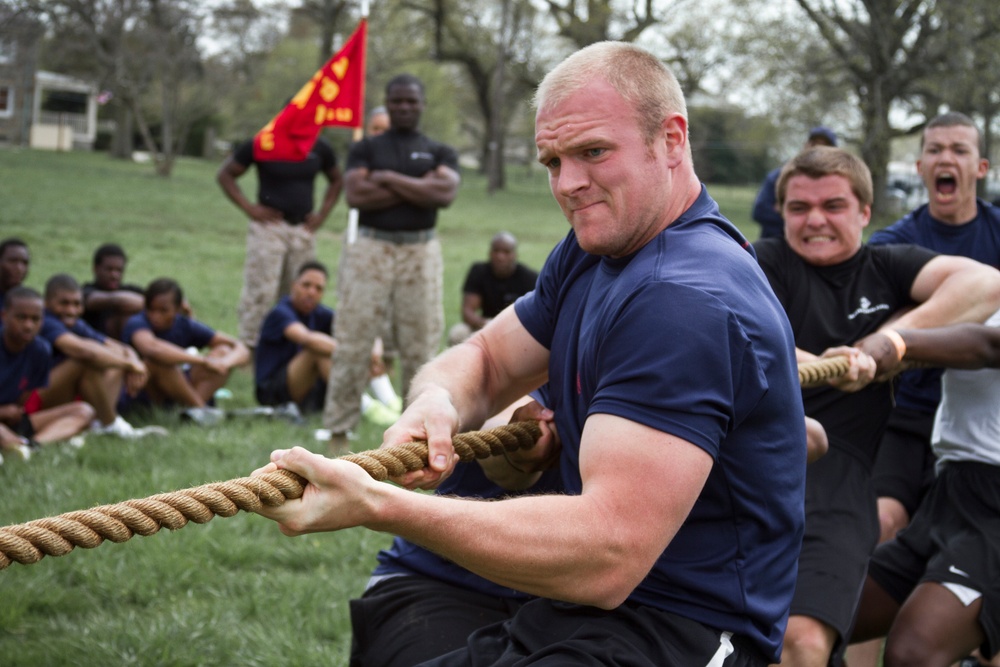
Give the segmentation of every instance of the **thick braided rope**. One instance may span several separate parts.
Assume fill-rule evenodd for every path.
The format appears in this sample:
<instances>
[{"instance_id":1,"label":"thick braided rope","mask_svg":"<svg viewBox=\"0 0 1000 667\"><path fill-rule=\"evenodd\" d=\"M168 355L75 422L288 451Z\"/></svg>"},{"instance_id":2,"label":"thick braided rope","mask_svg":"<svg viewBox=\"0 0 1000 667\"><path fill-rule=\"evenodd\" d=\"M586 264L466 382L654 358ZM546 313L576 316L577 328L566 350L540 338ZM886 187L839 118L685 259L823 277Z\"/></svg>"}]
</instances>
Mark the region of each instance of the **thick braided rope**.
<instances>
[{"instance_id":1,"label":"thick braided rope","mask_svg":"<svg viewBox=\"0 0 1000 667\"><path fill-rule=\"evenodd\" d=\"M812 388L825 385L828 381L842 376L847 373L849 366L848 356L834 356L828 358L799 363L798 368L799 380L802 388ZM894 375L906 370L931 367L931 364L903 360L895 370Z\"/></svg>"},{"instance_id":2,"label":"thick braided rope","mask_svg":"<svg viewBox=\"0 0 1000 667\"><path fill-rule=\"evenodd\" d=\"M125 542L136 534L147 536L155 534L163 527L174 530L184 527L189 522L206 523L215 516L231 517L241 510L257 513L264 505L274 507L302 496L305 480L291 472L281 470L256 477L246 477L73 512L0 528L0 571L13 563L32 564L47 556L67 555L74 547L95 548L105 541ZM485 431L458 434L452 440L459 459L467 462L534 446L542 432L536 421L509 424ZM359 465L378 481L427 467L427 442L413 442L402 445L347 455L341 458Z\"/></svg>"}]
</instances>

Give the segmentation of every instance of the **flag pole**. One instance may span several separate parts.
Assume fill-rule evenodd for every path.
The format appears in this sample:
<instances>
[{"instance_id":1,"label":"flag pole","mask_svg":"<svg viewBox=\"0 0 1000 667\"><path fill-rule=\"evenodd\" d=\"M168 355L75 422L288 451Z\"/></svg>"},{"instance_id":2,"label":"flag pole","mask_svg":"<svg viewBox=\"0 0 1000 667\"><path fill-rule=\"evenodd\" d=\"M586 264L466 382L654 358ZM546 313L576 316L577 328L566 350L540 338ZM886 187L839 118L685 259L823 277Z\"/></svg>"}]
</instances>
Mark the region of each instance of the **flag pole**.
<instances>
[{"instance_id":1,"label":"flag pole","mask_svg":"<svg viewBox=\"0 0 1000 667\"><path fill-rule=\"evenodd\" d=\"M347 244L351 245L357 240L359 213L357 209L352 207L348 212L348 220L345 238ZM364 135L364 120L361 126L354 129L352 135L352 141L356 142L362 139ZM368 0L362 0L360 8L362 19L367 19L369 15L369 4ZM363 96L361 107L363 112L365 107ZM367 47L364 52L367 54Z\"/></svg>"}]
</instances>

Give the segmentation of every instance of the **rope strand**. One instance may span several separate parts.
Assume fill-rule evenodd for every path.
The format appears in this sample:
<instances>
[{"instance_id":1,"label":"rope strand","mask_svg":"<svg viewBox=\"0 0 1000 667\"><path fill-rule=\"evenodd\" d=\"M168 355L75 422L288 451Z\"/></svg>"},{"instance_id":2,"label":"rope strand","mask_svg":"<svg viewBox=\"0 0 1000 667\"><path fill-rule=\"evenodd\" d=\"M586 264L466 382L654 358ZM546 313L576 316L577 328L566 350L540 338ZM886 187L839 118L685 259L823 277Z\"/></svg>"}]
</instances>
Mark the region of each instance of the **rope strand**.
<instances>
[{"instance_id":1,"label":"rope strand","mask_svg":"<svg viewBox=\"0 0 1000 667\"><path fill-rule=\"evenodd\" d=\"M38 562L45 556L63 556L77 547L94 549L106 540L119 543L127 541L135 535L150 536L165 527L171 530L182 528L189 522L206 523L215 516L230 517L241 511L258 512L264 505L275 507L302 496L306 482L295 473L281 470L254 477L245 477L73 512L0 528L0 571L13 563L30 564ZM534 446L541 434L540 425L535 421L517 422L489 430L459 434L453 438L453 445L461 461L467 462ZM376 480L381 481L426 467L428 458L427 443L418 441L339 457L357 464Z\"/></svg>"}]
</instances>

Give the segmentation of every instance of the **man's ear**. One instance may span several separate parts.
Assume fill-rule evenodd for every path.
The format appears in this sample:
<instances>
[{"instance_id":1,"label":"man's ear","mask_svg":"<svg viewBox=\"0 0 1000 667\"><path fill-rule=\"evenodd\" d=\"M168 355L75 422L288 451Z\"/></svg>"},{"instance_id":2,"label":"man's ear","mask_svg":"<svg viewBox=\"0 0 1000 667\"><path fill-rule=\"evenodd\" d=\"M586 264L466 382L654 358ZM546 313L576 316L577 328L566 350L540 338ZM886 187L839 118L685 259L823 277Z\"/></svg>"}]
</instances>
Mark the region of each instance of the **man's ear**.
<instances>
[{"instance_id":1,"label":"man's ear","mask_svg":"<svg viewBox=\"0 0 1000 667\"><path fill-rule=\"evenodd\" d=\"M670 167L674 167L682 161L687 153L688 143L688 121L684 116L678 113L674 113L664 119L661 125L661 138L665 143Z\"/></svg>"}]
</instances>

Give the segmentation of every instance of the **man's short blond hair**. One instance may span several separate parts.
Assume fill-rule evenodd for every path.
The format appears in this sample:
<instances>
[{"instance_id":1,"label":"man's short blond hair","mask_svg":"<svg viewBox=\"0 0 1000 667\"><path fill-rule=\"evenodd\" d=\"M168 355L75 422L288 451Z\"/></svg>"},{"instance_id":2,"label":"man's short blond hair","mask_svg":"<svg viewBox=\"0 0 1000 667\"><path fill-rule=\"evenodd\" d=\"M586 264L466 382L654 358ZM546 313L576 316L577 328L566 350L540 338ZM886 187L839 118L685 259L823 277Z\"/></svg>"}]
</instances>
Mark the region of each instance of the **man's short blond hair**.
<instances>
[{"instance_id":1,"label":"man's short blond hair","mask_svg":"<svg viewBox=\"0 0 1000 667\"><path fill-rule=\"evenodd\" d=\"M847 179L862 208L873 203L873 185L870 171L865 163L858 157L840 148L824 146L816 146L805 149L785 164L779 176L776 186L776 198L779 208L783 207L786 199L788 182L794 176L803 175L816 180L829 175L840 175Z\"/></svg>"},{"instance_id":2,"label":"man's short blond hair","mask_svg":"<svg viewBox=\"0 0 1000 667\"><path fill-rule=\"evenodd\" d=\"M635 45L623 42L605 41L590 45L570 55L546 75L537 89L534 100L535 107L540 110L558 104L569 96L586 88L596 80L604 80L614 88L635 112L639 126L647 143L651 143L661 127L663 120L672 114L678 113L687 118L687 109L683 93L676 78L667 66L651 53Z\"/></svg>"}]
</instances>

